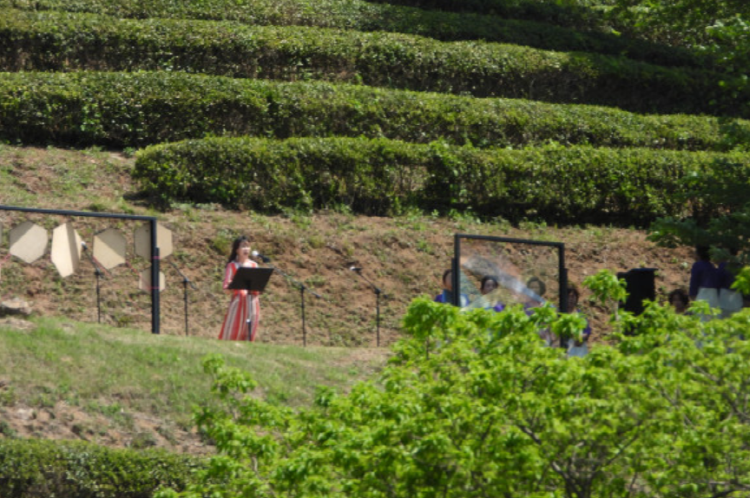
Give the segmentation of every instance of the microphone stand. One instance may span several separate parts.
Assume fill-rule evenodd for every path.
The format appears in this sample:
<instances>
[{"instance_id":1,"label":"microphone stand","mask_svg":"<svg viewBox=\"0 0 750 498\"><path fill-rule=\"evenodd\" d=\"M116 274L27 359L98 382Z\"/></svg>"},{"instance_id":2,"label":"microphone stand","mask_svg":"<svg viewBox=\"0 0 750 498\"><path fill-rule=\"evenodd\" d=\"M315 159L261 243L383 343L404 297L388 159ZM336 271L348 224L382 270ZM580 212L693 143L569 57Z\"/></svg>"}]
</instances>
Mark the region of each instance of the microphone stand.
<instances>
[{"instance_id":1,"label":"microphone stand","mask_svg":"<svg viewBox=\"0 0 750 498\"><path fill-rule=\"evenodd\" d=\"M197 290L196 286L185 276L175 264L170 260L169 263L177 272L183 279L184 295L184 303L185 325L185 331L187 337L188 335L188 284L195 290Z\"/></svg>"},{"instance_id":2,"label":"microphone stand","mask_svg":"<svg viewBox=\"0 0 750 498\"><path fill-rule=\"evenodd\" d=\"M309 292L317 298L321 300L322 296L321 296L301 282L295 279L276 266L269 264L270 259L265 257L261 257L264 263L267 263L269 267L273 268L299 288L300 292L301 304L302 330L303 336L303 346L306 347L306 333L305 310L305 291Z\"/></svg>"},{"instance_id":3,"label":"microphone stand","mask_svg":"<svg viewBox=\"0 0 750 498\"><path fill-rule=\"evenodd\" d=\"M376 295L376 347L380 347L380 298L382 291L371 281L365 276L361 273L362 269L352 267L351 270L355 272L359 276L365 280L371 287Z\"/></svg>"},{"instance_id":4,"label":"microphone stand","mask_svg":"<svg viewBox=\"0 0 750 498\"><path fill-rule=\"evenodd\" d=\"M82 244L83 250L86 254L88 258L95 270L96 282L97 307L98 323L101 323L101 318L100 295L100 277L102 277L103 273L99 268L92 255L89 251L87 244Z\"/></svg>"}]
</instances>

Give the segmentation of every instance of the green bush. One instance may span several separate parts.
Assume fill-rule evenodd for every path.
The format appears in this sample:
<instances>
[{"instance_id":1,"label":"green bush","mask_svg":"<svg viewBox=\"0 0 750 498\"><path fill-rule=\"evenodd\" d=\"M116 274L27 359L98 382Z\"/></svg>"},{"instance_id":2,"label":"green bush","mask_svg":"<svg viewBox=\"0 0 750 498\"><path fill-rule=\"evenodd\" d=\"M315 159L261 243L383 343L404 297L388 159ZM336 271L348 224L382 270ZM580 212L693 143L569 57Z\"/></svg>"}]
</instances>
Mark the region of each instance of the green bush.
<instances>
[{"instance_id":1,"label":"green bush","mask_svg":"<svg viewBox=\"0 0 750 498\"><path fill-rule=\"evenodd\" d=\"M140 451L107 448L84 442L16 439L12 440L0 439L0 496L7 498L150 498L159 487L185 488L194 471L206 465L194 457L182 456L154 450Z\"/></svg>"},{"instance_id":2,"label":"green bush","mask_svg":"<svg viewBox=\"0 0 750 498\"><path fill-rule=\"evenodd\" d=\"M519 100L485 99L324 83L279 83L260 80L243 80L165 72L122 73L78 72L74 73L0 73L0 138L27 143L51 143L129 147L215 135L250 136L285 138L296 136L351 136L380 137L425 143L440 139L453 144L471 144L477 147L516 146L554 141L563 144L587 144L598 146L663 148L697 150L721 150L731 146L726 134L749 126L747 121L735 121L729 126L721 119L693 116L642 116L614 109L579 105L559 105Z\"/></svg>"},{"instance_id":3,"label":"green bush","mask_svg":"<svg viewBox=\"0 0 750 498\"><path fill-rule=\"evenodd\" d=\"M580 30L602 29L606 24L604 17L604 9L592 6L590 1L584 0L569 0L564 2L554 1L524 0L463 0L459 2L452 0L387 0L373 0L382 3L389 3L428 9L436 9L451 12L462 12L491 15L506 18L523 19L563 26Z\"/></svg>"},{"instance_id":4,"label":"green bush","mask_svg":"<svg viewBox=\"0 0 750 498\"><path fill-rule=\"evenodd\" d=\"M743 109L736 105L737 96L728 99L717 83L727 76L704 71L679 68L667 69L626 59L581 53L551 52L517 46L478 42L443 43L415 36L297 27L250 27L229 23L156 19L144 20L114 20L110 17L52 12L37 13L6 9L0 19L0 65L9 71L142 70L164 69L238 77L292 80L309 79L363 83L369 85L490 97L526 98L540 101L607 105L638 112L673 113L679 112L735 115Z\"/></svg>"},{"instance_id":5,"label":"green bush","mask_svg":"<svg viewBox=\"0 0 750 498\"><path fill-rule=\"evenodd\" d=\"M442 143L419 145L381 139L291 139L284 141L244 138L212 138L149 147L138 153L134 174L145 190L163 201L214 202L231 207L240 206L269 211L279 211L286 207L315 208L345 204L357 212L369 214L389 214L409 206L429 210L470 209L480 214L517 219L528 217L567 222L601 222L631 225L651 220L658 216L681 214L687 207L678 198L680 178L719 157L750 168L750 160L747 155L580 147L547 147L524 150L482 150L469 147L452 147Z\"/></svg>"},{"instance_id":6,"label":"green bush","mask_svg":"<svg viewBox=\"0 0 750 498\"><path fill-rule=\"evenodd\" d=\"M678 316L671 307L648 302L640 315L627 314L612 322L614 331L605 343L592 344L586 357L568 357L564 348L547 347L540 336L552 333L561 338L580 338L587 321L578 312L558 314L551 303L526 311L520 303L500 312L447 306L423 297L413 301L403 319L403 339L394 345L390 362L375 379L357 384L344 395L326 387L319 390L314 405L296 412L261 401L252 375L227 366L217 355L204 359L204 371L213 377L218 400L196 418L200 428L216 441L218 453L205 476L218 480L192 484L186 492L161 491L156 498L255 497L356 498L402 498L425 497L458 498L514 497L535 498L690 498L747 497L750 486L750 449L748 445L750 402L746 389L750 375L750 343L746 340L750 314L746 309L727 319L706 321L707 302L695 302L690 313ZM524 257L487 249L471 259L488 264L461 265L468 285L476 284L497 261L506 269ZM596 279L587 279L598 298L623 294L625 283L612 273L598 273ZM739 288L749 289L750 267L738 274ZM539 270L519 263L516 275Z\"/></svg>"},{"instance_id":7,"label":"green bush","mask_svg":"<svg viewBox=\"0 0 750 498\"><path fill-rule=\"evenodd\" d=\"M662 65L700 67L709 62L686 51L602 33L586 33L541 23L500 18L493 16L432 11L409 7L372 3L361 0L187 0L176 2L149 0L134 2L114 2L107 0L0 0L0 7L15 7L33 10L59 10L71 12L88 12L128 18L167 18L239 21L246 24L312 26L368 31L383 31L425 36L445 41L466 40L482 40L516 44L551 50L595 52L613 55L625 55L635 59Z\"/></svg>"}]
</instances>

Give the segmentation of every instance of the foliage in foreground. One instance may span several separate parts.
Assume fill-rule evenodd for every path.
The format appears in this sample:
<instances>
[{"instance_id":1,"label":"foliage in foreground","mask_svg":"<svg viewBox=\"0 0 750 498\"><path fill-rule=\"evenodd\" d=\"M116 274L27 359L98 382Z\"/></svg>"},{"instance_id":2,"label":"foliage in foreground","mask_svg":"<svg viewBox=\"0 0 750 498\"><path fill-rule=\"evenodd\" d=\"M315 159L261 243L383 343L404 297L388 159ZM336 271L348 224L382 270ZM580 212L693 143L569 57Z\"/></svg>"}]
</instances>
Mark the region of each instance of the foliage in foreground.
<instances>
[{"instance_id":1,"label":"foliage in foreground","mask_svg":"<svg viewBox=\"0 0 750 498\"><path fill-rule=\"evenodd\" d=\"M617 337L616 346L597 345L586 358L566 358L562 350L543 347L537 331L547 327L562 335L576 335L583 322L577 314L557 316L552 308L542 308L530 317L518 307L499 314L480 310L466 313L421 298L413 303L403 323L409 337L396 345L396 355L377 382L361 383L346 397L321 389L314 407L298 413L268 405L248 394L256 385L245 373L224 367L221 358L207 358L206 370L215 376L214 390L226 405L222 411L205 410L197 416L198 425L216 440L220 453L184 497L346 496L351 497L475 497L494 496L563 497L621 496L656 497L710 497L750 491L750 343L742 339L750 327L750 313L743 312L727 320L704 322L696 316L676 316L671 310L652 303L641 317L624 316L621 323L637 335ZM179 496L169 490L157 496L164 498ZM213 485L208 480L216 478L227 484Z\"/></svg>"}]
</instances>

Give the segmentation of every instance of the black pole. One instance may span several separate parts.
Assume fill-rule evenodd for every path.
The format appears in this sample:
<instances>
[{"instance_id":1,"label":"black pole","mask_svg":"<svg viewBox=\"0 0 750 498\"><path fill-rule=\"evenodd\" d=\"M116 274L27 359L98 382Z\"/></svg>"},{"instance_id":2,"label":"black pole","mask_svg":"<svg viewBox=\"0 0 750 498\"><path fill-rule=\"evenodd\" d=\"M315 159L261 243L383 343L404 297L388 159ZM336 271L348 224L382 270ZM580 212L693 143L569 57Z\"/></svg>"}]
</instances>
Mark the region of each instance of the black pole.
<instances>
[{"instance_id":1,"label":"black pole","mask_svg":"<svg viewBox=\"0 0 750 498\"><path fill-rule=\"evenodd\" d=\"M303 347L306 347L306 333L305 310L305 286L300 284L301 308L302 325L303 337Z\"/></svg>"},{"instance_id":2,"label":"black pole","mask_svg":"<svg viewBox=\"0 0 750 498\"><path fill-rule=\"evenodd\" d=\"M353 271L367 282L376 294L376 347L380 347L380 298L382 291L371 281L365 276L361 272L362 268L350 267L350 270Z\"/></svg>"},{"instance_id":3,"label":"black pole","mask_svg":"<svg viewBox=\"0 0 750 498\"><path fill-rule=\"evenodd\" d=\"M460 264L461 242L460 244L461 234L454 234L454 256L451 260L451 284L452 290L451 292L452 304L459 307L461 306L460 295Z\"/></svg>"},{"instance_id":4,"label":"black pole","mask_svg":"<svg viewBox=\"0 0 750 498\"><path fill-rule=\"evenodd\" d=\"M300 300L302 324L303 347L307 345L306 344L305 298L305 292L309 292L317 298L321 300L322 296L308 288L301 282L295 279L276 266L269 264L268 266L281 274L299 288L300 292ZM266 258L262 258L265 263L270 262L270 259Z\"/></svg>"},{"instance_id":5,"label":"black pole","mask_svg":"<svg viewBox=\"0 0 750 498\"><path fill-rule=\"evenodd\" d=\"M82 247L94 269L96 280L97 311L97 323L101 323L101 317L100 294L100 278L102 275L102 273L89 250L85 242L82 242Z\"/></svg>"},{"instance_id":6,"label":"black pole","mask_svg":"<svg viewBox=\"0 0 750 498\"><path fill-rule=\"evenodd\" d=\"M558 270L559 274L560 300L560 309L563 313L567 313L568 301L568 280L567 269L565 266L565 262L564 245L561 244L558 249L558 256L559 266ZM560 348L567 348L569 339L564 341L561 337L560 340Z\"/></svg>"},{"instance_id":7,"label":"black pole","mask_svg":"<svg viewBox=\"0 0 750 498\"><path fill-rule=\"evenodd\" d=\"M169 261L170 264L177 272L183 279L184 295L184 304L185 326L185 331L187 337L188 335L188 283L194 290L198 290L197 289L194 284L190 281L186 275L182 273L178 267L171 261Z\"/></svg>"},{"instance_id":8,"label":"black pole","mask_svg":"<svg viewBox=\"0 0 750 498\"><path fill-rule=\"evenodd\" d=\"M101 323L101 318L100 295L100 279L101 273L97 266L95 270L96 282L97 307L97 314L98 318L97 323Z\"/></svg>"},{"instance_id":9,"label":"black pole","mask_svg":"<svg viewBox=\"0 0 750 498\"><path fill-rule=\"evenodd\" d=\"M157 238L157 221L155 217L150 220L150 235L152 262L151 269L151 281L152 311L152 334L159 334L160 324L159 310L160 308L160 265L159 250Z\"/></svg>"},{"instance_id":10,"label":"black pole","mask_svg":"<svg viewBox=\"0 0 750 498\"><path fill-rule=\"evenodd\" d=\"M188 291L187 286L188 282L187 280L183 280L184 294L184 303L185 325L185 333L187 337L189 335L188 330Z\"/></svg>"},{"instance_id":11,"label":"black pole","mask_svg":"<svg viewBox=\"0 0 750 498\"><path fill-rule=\"evenodd\" d=\"M376 291L376 321L377 325L376 340L376 347L380 347L380 297L381 293L378 288Z\"/></svg>"}]
</instances>

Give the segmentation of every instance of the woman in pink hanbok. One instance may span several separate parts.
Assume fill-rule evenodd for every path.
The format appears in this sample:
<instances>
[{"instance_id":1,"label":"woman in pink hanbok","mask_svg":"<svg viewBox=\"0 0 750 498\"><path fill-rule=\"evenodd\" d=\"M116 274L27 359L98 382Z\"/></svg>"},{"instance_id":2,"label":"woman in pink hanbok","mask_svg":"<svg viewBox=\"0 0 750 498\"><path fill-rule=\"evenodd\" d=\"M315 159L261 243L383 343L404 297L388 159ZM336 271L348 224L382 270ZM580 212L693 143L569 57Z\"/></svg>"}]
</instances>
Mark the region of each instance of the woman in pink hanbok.
<instances>
[{"instance_id":1,"label":"woman in pink hanbok","mask_svg":"<svg viewBox=\"0 0 750 498\"><path fill-rule=\"evenodd\" d=\"M258 292L254 291L227 289L237 271L241 267L255 268L258 264L250 259L251 249L249 239L245 236L240 236L233 243L232 252L225 270L223 287L232 297L218 339L226 340L255 341L260 317L260 310Z\"/></svg>"}]
</instances>

